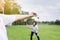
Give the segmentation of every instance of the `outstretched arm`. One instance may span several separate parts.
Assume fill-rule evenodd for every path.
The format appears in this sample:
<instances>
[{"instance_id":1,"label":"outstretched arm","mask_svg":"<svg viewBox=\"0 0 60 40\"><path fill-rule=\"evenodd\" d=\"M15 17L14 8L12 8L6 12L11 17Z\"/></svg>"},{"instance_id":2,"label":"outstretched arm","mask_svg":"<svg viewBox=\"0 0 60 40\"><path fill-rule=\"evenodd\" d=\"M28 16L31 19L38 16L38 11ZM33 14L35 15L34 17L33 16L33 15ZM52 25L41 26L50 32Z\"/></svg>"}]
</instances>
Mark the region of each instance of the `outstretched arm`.
<instances>
[{"instance_id":1,"label":"outstretched arm","mask_svg":"<svg viewBox=\"0 0 60 40\"><path fill-rule=\"evenodd\" d=\"M17 20L20 20L31 17L36 16L36 13L32 13L29 15L4 15L3 18L5 25L6 25L13 22Z\"/></svg>"},{"instance_id":2,"label":"outstretched arm","mask_svg":"<svg viewBox=\"0 0 60 40\"><path fill-rule=\"evenodd\" d=\"M29 15L16 15L15 22L17 20L21 20L27 18L35 16L37 16L37 14L36 13L32 13Z\"/></svg>"}]
</instances>

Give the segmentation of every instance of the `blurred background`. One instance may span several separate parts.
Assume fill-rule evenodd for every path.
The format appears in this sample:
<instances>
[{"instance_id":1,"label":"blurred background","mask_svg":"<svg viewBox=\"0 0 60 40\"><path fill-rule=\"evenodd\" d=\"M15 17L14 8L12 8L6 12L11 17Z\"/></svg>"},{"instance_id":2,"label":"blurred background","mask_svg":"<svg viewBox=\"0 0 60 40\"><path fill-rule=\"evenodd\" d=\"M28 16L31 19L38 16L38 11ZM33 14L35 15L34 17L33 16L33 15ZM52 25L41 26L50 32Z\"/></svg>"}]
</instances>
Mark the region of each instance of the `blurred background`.
<instances>
[{"instance_id":1,"label":"blurred background","mask_svg":"<svg viewBox=\"0 0 60 40\"><path fill-rule=\"evenodd\" d=\"M14 14L21 14L25 15L28 14L32 12L36 12L38 15L37 19L36 17L30 18L28 18L32 20L33 19L38 22L43 23L45 23L52 24L50 23L55 24L57 21L58 23L56 24L60 24L60 0L0 0L0 13L5 14L11 14L9 15ZM25 18L22 22L24 21L25 22L28 20L26 19Z\"/></svg>"},{"instance_id":2,"label":"blurred background","mask_svg":"<svg viewBox=\"0 0 60 40\"><path fill-rule=\"evenodd\" d=\"M36 14L39 16L35 17L29 18L22 20L18 20L12 23L9 23L10 26L6 27L7 29L8 35L8 39L11 40L29 40L30 39L30 35L29 37L31 29L28 29L27 26L30 27L33 21L37 21L39 30L39 35L41 38L41 40L60 40L60 0L0 0L0 14L13 15L17 14L22 15L27 15L31 13L32 12L38 13ZM36 40L35 36L34 35L33 39Z\"/></svg>"}]
</instances>

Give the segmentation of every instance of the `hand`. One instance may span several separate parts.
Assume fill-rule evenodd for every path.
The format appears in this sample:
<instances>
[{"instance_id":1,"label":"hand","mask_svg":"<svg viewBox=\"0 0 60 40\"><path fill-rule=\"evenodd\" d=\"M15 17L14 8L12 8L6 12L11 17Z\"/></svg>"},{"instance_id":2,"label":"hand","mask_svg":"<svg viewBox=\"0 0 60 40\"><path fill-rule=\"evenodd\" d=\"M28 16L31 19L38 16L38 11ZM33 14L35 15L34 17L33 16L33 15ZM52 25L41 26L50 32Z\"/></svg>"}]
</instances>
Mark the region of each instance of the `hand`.
<instances>
[{"instance_id":1,"label":"hand","mask_svg":"<svg viewBox=\"0 0 60 40\"><path fill-rule=\"evenodd\" d=\"M31 15L32 16L37 16L37 13L32 12Z\"/></svg>"}]
</instances>

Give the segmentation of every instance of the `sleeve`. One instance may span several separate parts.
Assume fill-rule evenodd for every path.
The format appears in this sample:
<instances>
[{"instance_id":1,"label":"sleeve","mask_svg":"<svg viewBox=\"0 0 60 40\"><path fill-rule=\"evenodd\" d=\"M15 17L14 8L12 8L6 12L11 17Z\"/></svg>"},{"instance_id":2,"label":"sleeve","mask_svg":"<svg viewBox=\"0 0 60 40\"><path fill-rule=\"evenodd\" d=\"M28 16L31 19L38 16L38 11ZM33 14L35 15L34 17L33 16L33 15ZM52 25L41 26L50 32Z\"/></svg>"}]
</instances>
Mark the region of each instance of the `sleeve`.
<instances>
[{"instance_id":1,"label":"sleeve","mask_svg":"<svg viewBox=\"0 0 60 40\"><path fill-rule=\"evenodd\" d=\"M36 25L37 30L38 30L38 26Z\"/></svg>"},{"instance_id":2,"label":"sleeve","mask_svg":"<svg viewBox=\"0 0 60 40\"><path fill-rule=\"evenodd\" d=\"M4 15L3 18L4 24L7 25L15 21L15 15Z\"/></svg>"}]
</instances>

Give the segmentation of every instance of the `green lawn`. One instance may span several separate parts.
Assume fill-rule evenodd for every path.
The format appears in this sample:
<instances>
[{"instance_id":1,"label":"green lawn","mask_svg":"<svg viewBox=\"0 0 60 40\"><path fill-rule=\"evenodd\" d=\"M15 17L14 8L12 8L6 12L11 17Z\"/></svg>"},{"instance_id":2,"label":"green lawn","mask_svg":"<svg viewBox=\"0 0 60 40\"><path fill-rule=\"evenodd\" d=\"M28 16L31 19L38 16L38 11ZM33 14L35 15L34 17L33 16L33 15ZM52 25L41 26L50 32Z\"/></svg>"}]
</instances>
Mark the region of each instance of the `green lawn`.
<instances>
[{"instance_id":1,"label":"green lawn","mask_svg":"<svg viewBox=\"0 0 60 40\"><path fill-rule=\"evenodd\" d=\"M9 40L30 40L30 33L31 29L27 28L26 25L17 25L19 26L16 25L14 26L9 26L7 27L8 37ZM58 25L41 25L43 24L39 25L39 35L41 39L42 40L60 40L60 26ZM36 36L34 34L33 39L33 40L37 40Z\"/></svg>"}]
</instances>

